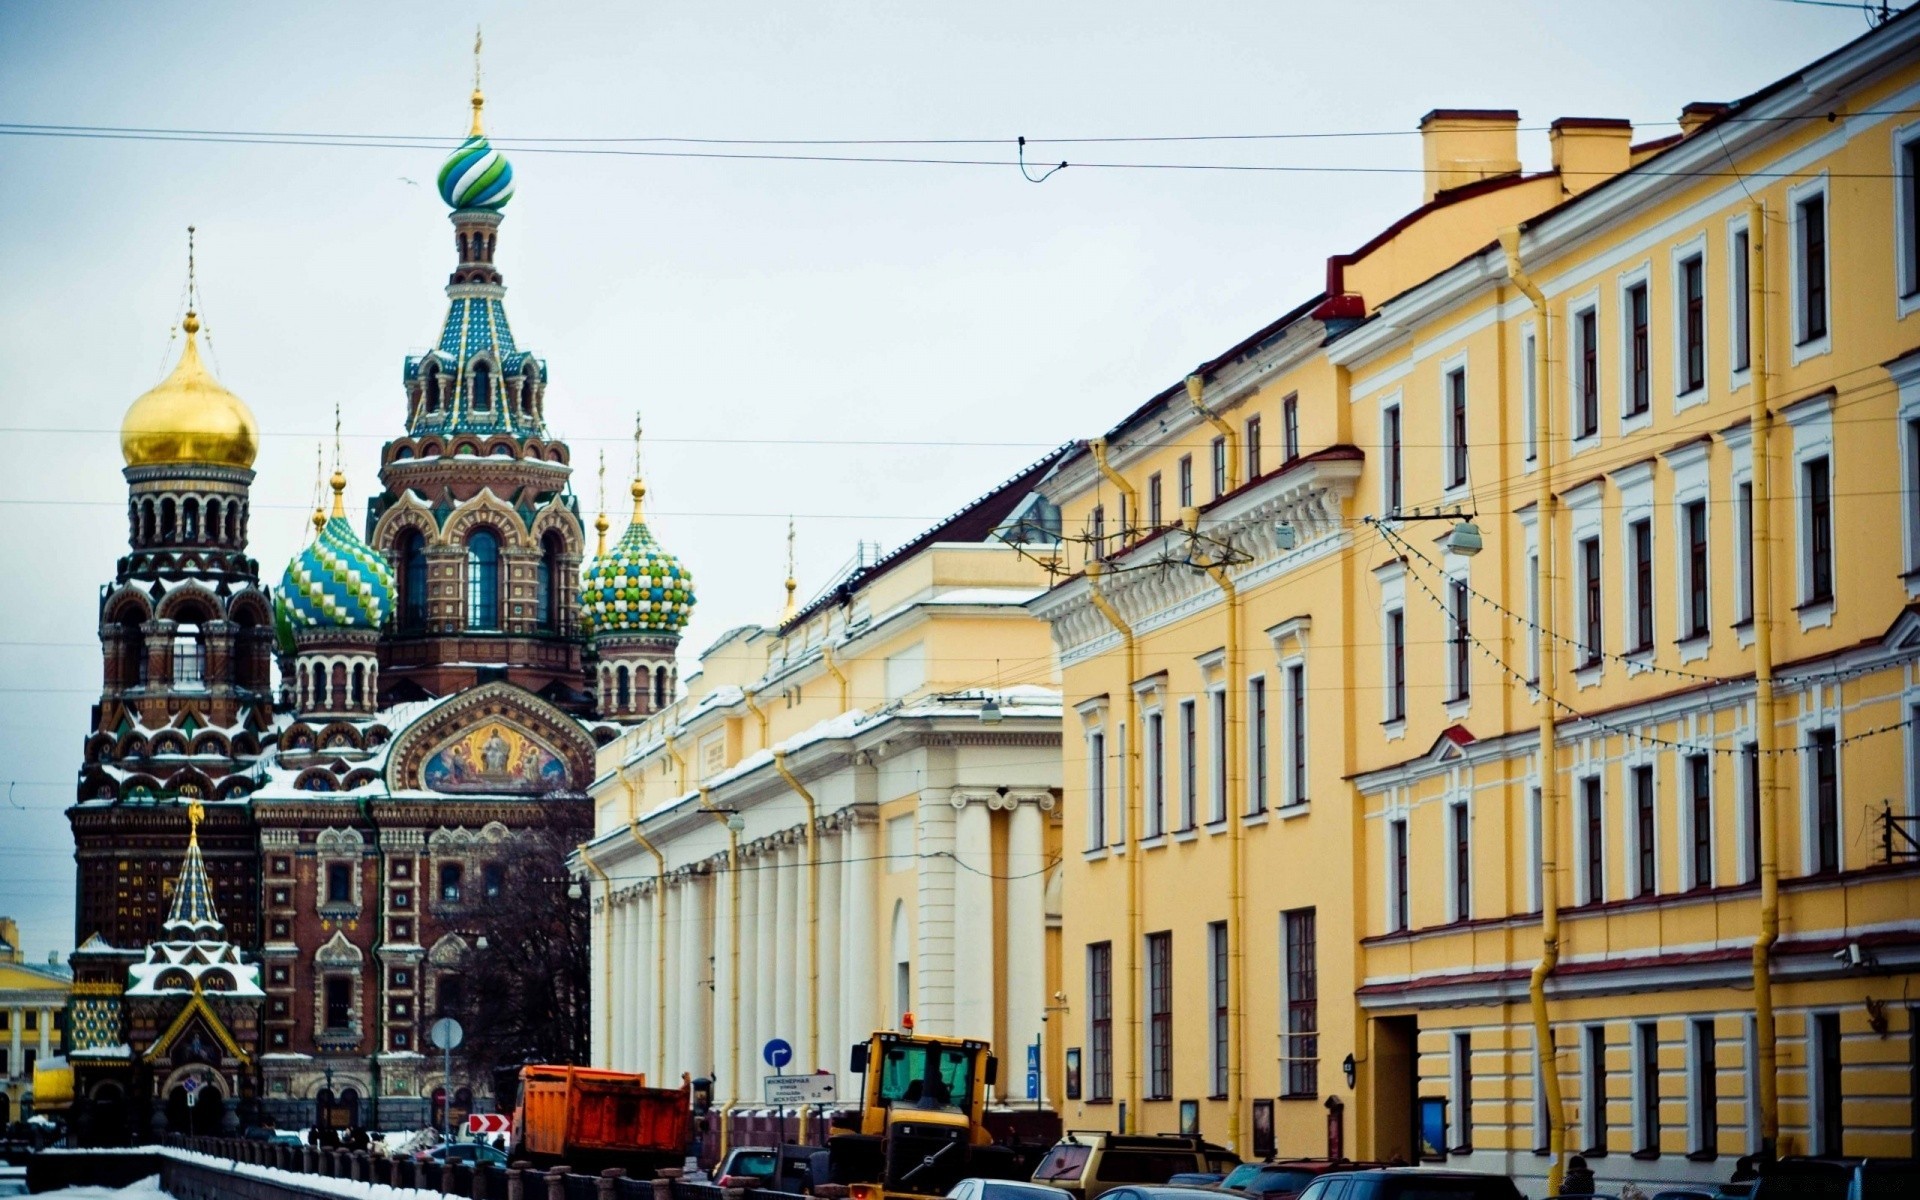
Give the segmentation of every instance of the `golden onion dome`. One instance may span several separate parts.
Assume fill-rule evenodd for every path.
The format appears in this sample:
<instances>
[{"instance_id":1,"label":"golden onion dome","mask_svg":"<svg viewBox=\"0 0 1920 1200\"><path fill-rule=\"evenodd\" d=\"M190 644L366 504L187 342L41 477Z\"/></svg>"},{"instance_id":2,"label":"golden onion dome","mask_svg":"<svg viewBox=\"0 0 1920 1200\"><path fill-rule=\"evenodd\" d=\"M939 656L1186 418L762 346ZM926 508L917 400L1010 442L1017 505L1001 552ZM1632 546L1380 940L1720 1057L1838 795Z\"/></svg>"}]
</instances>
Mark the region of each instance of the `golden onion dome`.
<instances>
[{"instance_id":1,"label":"golden onion dome","mask_svg":"<svg viewBox=\"0 0 1920 1200\"><path fill-rule=\"evenodd\" d=\"M243 400L220 385L202 363L197 346L198 317L189 310L183 324L186 335L185 347L173 371L158 385L138 398L124 415L121 431L121 446L127 466L205 464L247 469L253 465L260 440L255 418Z\"/></svg>"}]
</instances>

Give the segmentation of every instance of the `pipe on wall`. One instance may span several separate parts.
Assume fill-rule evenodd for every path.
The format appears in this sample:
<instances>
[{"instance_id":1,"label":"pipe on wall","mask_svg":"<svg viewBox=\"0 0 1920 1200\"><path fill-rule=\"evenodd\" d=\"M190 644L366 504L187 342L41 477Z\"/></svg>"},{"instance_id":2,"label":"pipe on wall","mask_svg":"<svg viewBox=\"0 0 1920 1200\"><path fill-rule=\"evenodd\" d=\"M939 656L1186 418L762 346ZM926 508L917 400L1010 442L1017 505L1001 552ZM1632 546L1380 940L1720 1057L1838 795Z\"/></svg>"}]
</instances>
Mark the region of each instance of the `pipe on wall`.
<instances>
[{"instance_id":1,"label":"pipe on wall","mask_svg":"<svg viewBox=\"0 0 1920 1200\"><path fill-rule=\"evenodd\" d=\"M1124 727L1128 736L1122 764L1124 796L1123 819L1126 831L1127 871L1127 949L1128 991L1127 1122L1137 1126L1141 1099L1140 1070L1142 1043L1140 956L1141 930L1141 857L1138 845L1139 820L1135 807L1138 801L1137 700L1132 684L1137 675L1137 650L1134 632L1099 588L1105 565L1097 559L1089 562L1086 569L1091 602L1120 635L1123 643L1126 678L1123 682ZM1129 1132L1124 1123L1119 1132Z\"/></svg>"}]
</instances>

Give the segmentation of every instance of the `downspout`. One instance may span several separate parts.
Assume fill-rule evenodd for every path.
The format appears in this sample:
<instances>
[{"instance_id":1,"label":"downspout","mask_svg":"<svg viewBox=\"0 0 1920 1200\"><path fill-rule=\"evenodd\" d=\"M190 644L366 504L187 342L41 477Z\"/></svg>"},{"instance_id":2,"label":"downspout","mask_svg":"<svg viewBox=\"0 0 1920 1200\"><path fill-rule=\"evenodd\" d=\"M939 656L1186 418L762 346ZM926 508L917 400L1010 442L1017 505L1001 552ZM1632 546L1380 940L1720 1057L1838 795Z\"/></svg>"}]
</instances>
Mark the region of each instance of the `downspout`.
<instances>
[{"instance_id":1,"label":"downspout","mask_svg":"<svg viewBox=\"0 0 1920 1200\"><path fill-rule=\"evenodd\" d=\"M1229 971L1228 1041L1229 1049L1229 1111L1228 1146L1237 1152L1241 1150L1241 1106L1244 1083L1243 1023L1244 1017L1244 954L1243 814L1245 810L1244 779L1239 769L1241 761L1241 736L1238 700L1243 687L1239 629L1239 596L1224 563L1208 566L1207 571L1222 592L1226 608L1225 660L1226 682L1222 702L1226 739L1226 761L1221 765L1226 786L1229 827L1229 918L1227 928ZM1183 511L1183 520L1190 534L1198 534L1199 510L1190 506Z\"/></svg>"},{"instance_id":2,"label":"downspout","mask_svg":"<svg viewBox=\"0 0 1920 1200\"><path fill-rule=\"evenodd\" d=\"M1240 455L1238 435L1229 422L1212 411L1204 404L1204 379L1199 373L1188 375L1185 382L1189 399L1194 411L1211 424L1225 439L1227 455L1225 492L1232 492L1238 485L1238 472Z\"/></svg>"},{"instance_id":3,"label":"downspout","mask_svg":"<svg viewBox=\"0 0 1920 1200\"><path fill-rule=\"evenodd\" d=\"M756 719L759 733L759 744L757 749L764 750L769 748L769 720L767 714L756 703L756 691L751 688L743 688L742 693L745 705Z\"/></svg>"},{"instance_id":4,"label":"downspout","mask_svg":"<svg viewBox=\"0 0 1920 1200\"><path fill-rule=\"evenodd\" d=\"M685 758L677 750L677 740L671 731L663 731L663 749L675 764L677 772L676 795L683 795L688 791L687 780L687 770Z\"/></svg>"},{"instance_id":5,"label":"downspout","mask_svg":"<svg viewBox=\"0 0 1920 1200\"><path fill-rule=\"evenodd\" d=\"M610 878L588 853L587 843L583 842L577 848L581 861L600 878L603 892L603 941L606 948L603 956L602 973L602 993L608 998L604 1008L603 1037L610 1063L612 1050L613 998L611 986L612 965L614 953L613 936L613 916Z\"/></svg>"},{"instance_id":6,"label":"downspout","mask_svg":"<svg viewBox=\"0 0 1920 1200\"><path fill-rule=\"evenodd\" d=\"M728 1064L732 1090L732 1097L722 1110L720 1157L724 1160L730 1147L731 1115L742 1103L739 1080L731 1078L732 1070L736 1068L740 1052L740 986L741 882L738 833L726 815L714 810L707 787L700 787L698 794L699 803L725 827L728 836L729 912L730 933L729 960L729 1045L735 1062Z\"/></svg>"},{"instance_id":7,"label":"downspout","mask_svg":"<svg viewBox=\"0 0 1920 1200\"><path fill-rule=\"evenodd\" d=\"M1124 725L1128 736L1123 765L1125 848L1128 855L1127 876L1127 936L1128 1004L1127 1119L1136 1126L1140 1119L1140 1066L1142 1033L1140 979L1141 904L1140 851L1138 845L1138 814L1133 810L1138 797L1136 696L1133 690L1137 660L1136 640L1132 629L1101 591L1099 581L1105 566L1097 557L1086 565L1090 601L1119 634L1123 642L1126 678L1123 682Z\"/></svg>"},{"instance_id":8,"label":"downspout","mask_svg":"<svg viewBox=\"0 0 1920 1200\"><path fill-rule=\"evenodd\" d=\"M383 892L389 873L386 850L380 836L380 828L373 811L372 796L361 798L360 804L364 818L373 831L376 856L376 867ZM371 1094L370 1101L371 1128L379 1129L379 1100L382 1088L381 1055L377 1050L370 1057ZM379 966L376 977L376 990L377 1012L387 1013L387 970L383 961ZM380 924L377 933L379 944L385 944L387 940L387 920L383 903Z\"/></svg>"},{"instance_id":9,"label":"downspout","mask_svg":"<svg viewBox=\"0 0 1920 1200\"><path fill-rule=\"evenodd\" d=\"M1131 542L1130 526L1139 520L1137 493L1131 484L1110 465L1108 458L1108 442L1103 436L1089 441L1089 449L1100 472L1122 494L1122 509L1118 532L1122 547ZM1107 553L1103 545L1097 549L1099 554Z\"/></svg>"},{"instance_id":10,"label":"downspout","mask_svg":"<svg viewBox=\"0 0 1920 1200\"><path fill-rule=\"evenodd\" d=\"M826 670L832 675L839 685L839 710L844 713L849 710L849 680L837 665L830 642L822 642L822 660Z\"/></svg>"},{"instance_id":11,"label":"downspout","mask_svg":"<svg viewBox=\"0 0 1920 1200\"><path fill-rule=\"evenodd\" d=\"M655 917L656 983L656 1031L653 1049L656 1066L654 1078L665 1080L665 1060L664 1056L667 1000L663 984L666 977L666 895L664 855L641 830L637 815L638 790L622 770L621 777L629 792L629 832L632 839L653 857L656 869Z\"/></svg>"},{"instance_id":12,"label":"downspout","mask_svg":"<svg viewBox=\"0 0 1920 1200\"><path fill-rule=\"evenodd\" d=\"M822 1065L819 1055L819 1013L820 983L819 960L820 936L818 839L816 827L817 805L814 797L791 772L786 763L786 750L774 750L772 762L779 775L803 801L806 807L807 887L808 991L808 1006L807 1053L816 1070ZM804 1141L808 1131L808 1112L803 1107L801 1121L801 1136Z\"/></svg>"},{"instance_id":13,"label":"downspout","mask_svg":"<svg viewBox=\"0 0 1920 1200\"><path fill-rule=\"evenodd\" d=\"M1768 408L1767 295L1765 284L1765 208L1758 200L1749 204L1749 251L1748 282L1752 481L1751 550L1755 669L1756 786L1759 795L1760 877L1759 931L1751 951L1756 1022L1756 1053L1759 1082L1761 1157L1771 1160L1778 1142L1777 1044L1770 971L1771 953L1779 932L1778 823L1775 801L1777 740L1772 628L1773 623L1770 460L1771 415Z\"/></svg>"},{"instance_id":14,"label":"downspout","mask_svg":"<svg viewBox=\"0 0 1920 1200\"><path fill-rule=\"evenodd\" d=\"M1519 248L1520 230L1516 226L1500 232L1509 278L1531 303L1537 319L1534 354L1538 553L1535 579L1540 609L1536 637L1541 705L1538 751L1540 763L1540 851L1542 956L1529 975L1529 994L1536 1064L1541 1073L1548 1112L1550 1161L1546 1193L1558 1195L1563 1181L1566 1146L1565 1110L1546 996L1546 981L1557 967L1560 954L1559 898L1557 874L1558 828L1557 710L1552 551L1557 501L1552 488L1553 408L1550 398L1549 310L1543 293L1522 268Z\"/></svg>"}]
</instances>

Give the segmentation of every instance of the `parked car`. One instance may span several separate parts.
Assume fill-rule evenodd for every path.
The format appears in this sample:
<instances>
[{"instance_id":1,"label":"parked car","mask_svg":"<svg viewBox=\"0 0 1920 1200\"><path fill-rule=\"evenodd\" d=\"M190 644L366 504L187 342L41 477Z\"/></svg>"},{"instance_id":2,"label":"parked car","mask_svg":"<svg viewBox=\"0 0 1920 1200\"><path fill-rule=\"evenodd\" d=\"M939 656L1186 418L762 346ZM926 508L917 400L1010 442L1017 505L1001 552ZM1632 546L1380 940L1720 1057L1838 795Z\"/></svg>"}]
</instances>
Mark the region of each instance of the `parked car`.
<instances>
[{"instance_id":1,"label":"parked car","mask_svg":"<svg viewBox=\"0 0 1920 1200\"><path fill-rule=\"evenodd\" d=\"M1222 1188L1265 1200L1283 1200L1298 1195L1318 1176L1334 1170L1359 1170L1378 1165L1338 1159L1312 1159L1300 1158L1241 1164L1227 1174L1220 1184Z\"/></svg>"},{"instance_id":2,"label":"parked car","mask_svg":"<svg viewBox=\"0 0 1920 1200\"><path fill-rule=\"evenodd\" d=\"M1099 1131L1069 1131L1044 1157L1032 1175L1030 1182L1054 1186L1070 1193L1077 1200L1096 1200L1112 1189L1124 1185L1165 1185L1175 1174L1190 1173L1224 1174L1240 1163L1234 1152L1189 1135L1117 1135Z\"/></svg>"},{"instance_id":3,"label":"parked car","mask_svg":"<svg viewBox=\"0 0 1920 1200\"><path fill-rule=\"evenodd\" d=\"M1901 1200L1920 1195L1920 1160L1904 1158L1812 1157L1794 1156L1763 1166L1749 1194L1754 1200L1775 1200L1780 1197L1792 1197L1796 1200Z\"/></svg>"},{"instance_id":4,"label":"parked car","mask_svg":"<svg viewBox=\"0 0 1920 1200\"><path fill-rule=\"evenodd\" d=\"M1179 1172L1169 1178L1166 1182L1168 1186L1212 1187L1220 1184L1225 1177L1221 1172L1207 1171L1209 1172Z\"/></svg>"},{"instance_id":5,"label":"parked car","mask_svg":"<svg viewBox=\"0 0 1920 1200\"><path fill-rule=\"evenodd\" d=\"M733 1147L714 1173L716 1184L721 1187L754 1188L770 1188L778 1171L780 1155L776 1147Z\"/></svg>"},{"instance_id":6,"label":"parked car","mask_svg":"<svg viewBox=\"0 0 1920 1200\"><path fill-rule=\"evenodd\" d=\"M1053 1186L1013 1180L967 1178L959 1181L947 1192L948 1200L1067 1200L1069 1194Z\"/></svg>"},{"instance_id":7,"label":"parked car","mask_svg":"<svg viewBox=\"0 0 1920 1200\"><path fill-rule=\"evenodd\" d=\"M1299 1200L1424 1200L1524 1200L1511 1180L1504 1176L1481 1173L1428 1168L1396 1167L1329 1171L1318 1176L1299 1195Z\"/></svg>"},{"instance_id":8,"label":"parked car","mask_svg":"<svg viewBox=\"0 0 1920 1200\"><path fill-rule=\"evenodd\" d=\"M483 1162L492 1167L507 1167L509 1160L506 1154L490 1145L474 1142L455 1142L434 1147L421 1153L419 1157L424 1160L443 1164L449 1162L471 1166Z\"/></svg>"},{"instance_id":9,"label":"parked car","mask_svg":"<svg viewBox=\"0 0 1920 1200\"><path fill-rule=\"evenodd\" d=\"M1198 1187L1163 1185L1130 1186L1113 1187L1103 1194L1109 1200L1202 1200L1206 1198L1217 1200L1221 1194L1214 1186Z\"/></svg>"}]
</instances>

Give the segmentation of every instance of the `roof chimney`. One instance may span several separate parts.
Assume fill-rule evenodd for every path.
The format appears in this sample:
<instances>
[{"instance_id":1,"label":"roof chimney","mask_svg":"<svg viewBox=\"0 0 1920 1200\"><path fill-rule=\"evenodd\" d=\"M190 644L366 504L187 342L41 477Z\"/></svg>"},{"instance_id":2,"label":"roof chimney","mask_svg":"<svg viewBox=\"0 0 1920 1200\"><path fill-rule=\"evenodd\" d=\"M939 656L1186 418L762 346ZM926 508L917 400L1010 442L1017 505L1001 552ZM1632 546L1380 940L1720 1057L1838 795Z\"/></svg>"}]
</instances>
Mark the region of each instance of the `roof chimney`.
<instances>
[{"instance_id":1,"label":"roof chimney","mask_svg":"<svg viewBox=\"0 0 1920 1200\"><path fill-rule=\"evenodd\" d=\"M1431 203L1440 192L1490 178L1516 174L1520 171L1517 140L1518 111L1507 109L1435 109L1426 114L1418 124L1422 137L1424 180L1424 202Z\"/></svg>"},{"instance_id":2,"label":"roof chimney","mask_svg":"<svg viewBox=\"0 0 1920 1200\"><path fill-rule=\"evenodd\" d=\"M1683 137L1690 137L1704 125L1727 111L1732 105L1720 102L1690 102L1682 108L1678 123Z\"/></svg>"},{"instance_id":3,"label":"roof chimney","mask_svg":"<svg viewBox=\"0 0 1920 1200\"><path fill-rule=\"evenodd\" d=\"M1631 164L1632 124L1625 119L1565 117L1555 120L1549 128L1553 169L1560 175L1563 195L1572 196L1585 191L1626 170Z\"/></svg>"}]
</instances>

